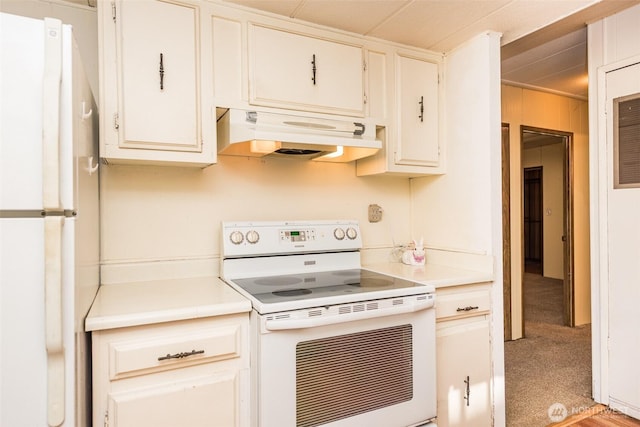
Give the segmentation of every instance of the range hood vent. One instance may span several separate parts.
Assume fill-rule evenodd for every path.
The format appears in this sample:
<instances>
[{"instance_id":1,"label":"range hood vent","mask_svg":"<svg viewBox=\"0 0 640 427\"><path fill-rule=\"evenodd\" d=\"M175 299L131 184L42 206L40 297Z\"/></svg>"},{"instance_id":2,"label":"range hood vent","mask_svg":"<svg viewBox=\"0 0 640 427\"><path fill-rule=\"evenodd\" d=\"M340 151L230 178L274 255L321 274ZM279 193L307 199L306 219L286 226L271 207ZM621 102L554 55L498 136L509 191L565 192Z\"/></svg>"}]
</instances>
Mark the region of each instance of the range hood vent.
<instances>
[{"instance_id":1,"label":"range hood vent","mask_svg":"<svg viewBox=\"0 0 640 427\"><path fill-rule=\"evenodd\" d=\"M332 162L348 162L375 154L382 146L382 142L376 139L376 124L364 121L356 121L325 119L274 113L229 109L218 119L217 132L219 154L256 157L275 156L308 160Z\"/></svg>"}]
</instances>

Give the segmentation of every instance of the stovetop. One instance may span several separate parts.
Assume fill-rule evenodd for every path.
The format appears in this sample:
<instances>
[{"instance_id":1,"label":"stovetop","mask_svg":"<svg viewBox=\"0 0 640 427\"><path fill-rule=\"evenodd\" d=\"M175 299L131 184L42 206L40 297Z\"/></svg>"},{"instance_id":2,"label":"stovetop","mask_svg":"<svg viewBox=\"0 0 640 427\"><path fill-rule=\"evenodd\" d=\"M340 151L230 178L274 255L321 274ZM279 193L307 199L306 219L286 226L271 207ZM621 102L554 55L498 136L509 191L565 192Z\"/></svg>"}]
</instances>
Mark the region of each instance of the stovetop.
<instances>
[{"instance_id":1,"label":"stovetop","mask_svg":"<svg viewBox=\"0 0 640 427\"><path fill-rule=\"evenodd\" d=\"M343 270L296 274L291 274L274 276L239 279L232 281L254 298L264 303L273 303L290 301L320 299L330 297L359 294L358 299L367 299L367 294L384 291L390 296L400 290L404 294L408 293L406 288L424 290L424 285L362 269Z\"/></svg>"},{"instance_id":2,"label":"stovetop","mask_svg":"<svg viewBox=\"0 0 640 427\"><path fill-rule=\"evenodd\" d=\"M227 280L228 284L252 301L253 308L262 314L299 309L365 301L434 293L433 287L363 269L352 269L255 277Z\"/></svg>"},{"instance_id":3,"label":"stovetop","mask_svg":"<svg viewBox=\"0 0 640 427\"><path fill-rule=\"evenodd\" d=\"M378 273L361 268L359 250L362 245L358 223L354 221L298 221L294 222L245 222L223 223L223 240L222 279L250 300L255 310L262 314L340 304L433 293L433 287Z\"/></svg>"}]
</instances>

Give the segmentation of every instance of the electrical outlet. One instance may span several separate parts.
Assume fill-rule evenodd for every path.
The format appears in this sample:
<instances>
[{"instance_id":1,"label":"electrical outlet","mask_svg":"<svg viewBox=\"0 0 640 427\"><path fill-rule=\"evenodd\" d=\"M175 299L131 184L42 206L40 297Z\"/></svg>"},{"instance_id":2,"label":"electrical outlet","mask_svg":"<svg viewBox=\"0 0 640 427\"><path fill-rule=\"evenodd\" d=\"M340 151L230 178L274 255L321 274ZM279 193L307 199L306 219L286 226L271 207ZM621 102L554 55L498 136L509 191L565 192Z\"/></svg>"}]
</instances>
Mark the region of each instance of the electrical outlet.
<instances>
[{"instance_id":1,"label":"electrical outlet","mask_svg":"<svg viewBox=\"0 0 640 427\"><path fill-rule=\"evenodd\" d=\"M379 205L375 204L370 204L368 208L368 219L370 223L379 222L382 218L382 214L383 210L382 209Z\"/></svg>"}]
</instances>

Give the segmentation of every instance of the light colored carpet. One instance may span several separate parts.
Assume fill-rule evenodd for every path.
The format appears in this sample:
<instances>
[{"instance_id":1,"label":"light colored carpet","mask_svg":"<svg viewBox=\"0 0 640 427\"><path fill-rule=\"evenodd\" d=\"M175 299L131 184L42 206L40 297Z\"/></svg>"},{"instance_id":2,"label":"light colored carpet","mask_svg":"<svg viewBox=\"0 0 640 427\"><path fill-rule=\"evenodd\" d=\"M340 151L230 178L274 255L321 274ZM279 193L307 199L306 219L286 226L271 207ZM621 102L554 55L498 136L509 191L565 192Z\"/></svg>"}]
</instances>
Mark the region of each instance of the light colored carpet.
<instances>
[{"instance_id":1,"label":"light colored carpet","mask_svg":"<svg viewBox=\"0 0 640 427\"><path fill-rule=\"evenodd\" d=\"M549 407L556 403L561 403L567 408L569 415L574 411L578 412L596 403L591 398L591 341L590 325L571 328L562 326L562 280L544 278L539 275L525 273L524 289L525 301L525 338L505 343L506 395L506 418L508 427L532 427L545 426L551 423L548 413Z\"/></svg>"}]
</instances>

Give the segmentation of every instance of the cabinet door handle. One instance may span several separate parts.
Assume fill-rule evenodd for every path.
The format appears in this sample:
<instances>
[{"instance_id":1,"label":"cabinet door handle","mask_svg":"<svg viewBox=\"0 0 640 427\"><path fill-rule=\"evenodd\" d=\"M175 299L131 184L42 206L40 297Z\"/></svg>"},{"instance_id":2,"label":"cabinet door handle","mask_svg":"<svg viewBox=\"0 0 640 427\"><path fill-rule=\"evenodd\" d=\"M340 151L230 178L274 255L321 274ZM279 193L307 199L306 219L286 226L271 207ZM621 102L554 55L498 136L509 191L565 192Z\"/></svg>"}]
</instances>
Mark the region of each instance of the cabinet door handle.
<instances>
[{"instance_id":1,"label":"cabinet door handle","mask_svg":"<svg viewBox=\"0 0 640 427\"><path fill-rule=\"evenodd\" d=\"M423 122L424 116L424 100L422 95L419 102L420 108L420 113L419 118L421 122Z\"/></svg>"},{"instance_id":2,"label":"cabinet door handle","mask_svg":"<svg viewBox=\"0 0 640 427\"><path fill-rule=\"evenodd\" d=\"M199 354L204 354L204 350L195 351L197 350L193 350L190 352L184 352L173 354L167 354L163 356L158 357L158 361L160 361L172 359L179 359Z\"/></svg>"},{"instance_id":3,"label":"cabinet door handle","mask_svg":"<svg viewBox=\"0 0 640 427\"><path fill-rule=\"evenodd\" d=\"M466 406L469 406L470 404L470 380L469 376L467 376L465 381L464 382L466 385L465 395L464 398L466 401Z\"/></svg>"},{"instance_id":4,"label":"cabinet door handle","mask_svg":"<svg viewBox=\"0 0 640 427\"><path fill-rule=\"evenodd\" d=\"M316 73L317 69L316 62L316 56L317 55L313 54L311 63L312 65L312 79L313 85L316 85Z\"/></svg>"},{"instance_id":5,"label":"cabinet door handle","mask_svg":"<svg viewBox=\"0 0 640 427\"><path fill-rule=\"evenodd\" d=\"M160 90L163 90L164 88L164 70L163 57L163 53L160 53L159 73L160 77Z\"/></svg>"},{"instance_id":6,"label":"cabinet door handle","mask_svg":"<svg viewBox=\"0 0 640 427\"><path fill-rule=\"evenodd\" d=\"M457 308L456 312L466 312L474 310L479 309L479 306L468 306L463 308L461 307Z\"/></svg>"}]
</instances>

